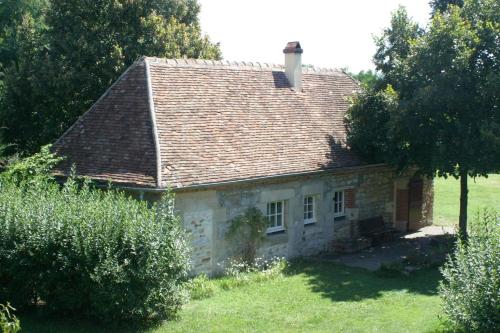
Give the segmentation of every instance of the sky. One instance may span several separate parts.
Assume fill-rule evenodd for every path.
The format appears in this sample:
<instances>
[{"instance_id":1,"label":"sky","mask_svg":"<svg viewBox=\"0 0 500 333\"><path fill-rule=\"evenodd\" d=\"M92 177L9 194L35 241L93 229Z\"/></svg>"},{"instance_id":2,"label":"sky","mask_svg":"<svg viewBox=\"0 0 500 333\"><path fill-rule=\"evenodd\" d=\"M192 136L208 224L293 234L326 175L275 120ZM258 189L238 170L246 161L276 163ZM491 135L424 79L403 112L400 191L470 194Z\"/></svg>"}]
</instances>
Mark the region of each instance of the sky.
<instances>
[{"instance_id":1,"label":"sky","mask_svg":"<svg viewBox=\"0 0 500 333\"><path fill-rule=\"evenodd\" d=\"M254 61L280 64L284 62L283 49L288 41L300 41L303 50L302 63L319 67L334 68L347 68L353 72L374 68L371 58L375 52L373 35L380 35L384 28L389 26L391 12L397 9L400 4L406 7L411 17L424 26L428 21L430 9L428 4L430 0L274 0L198 0L201 6L200 21L203 32L209 35L212 41L220 43L224 60L234 61Z\"/></svg>"}]
</instances>

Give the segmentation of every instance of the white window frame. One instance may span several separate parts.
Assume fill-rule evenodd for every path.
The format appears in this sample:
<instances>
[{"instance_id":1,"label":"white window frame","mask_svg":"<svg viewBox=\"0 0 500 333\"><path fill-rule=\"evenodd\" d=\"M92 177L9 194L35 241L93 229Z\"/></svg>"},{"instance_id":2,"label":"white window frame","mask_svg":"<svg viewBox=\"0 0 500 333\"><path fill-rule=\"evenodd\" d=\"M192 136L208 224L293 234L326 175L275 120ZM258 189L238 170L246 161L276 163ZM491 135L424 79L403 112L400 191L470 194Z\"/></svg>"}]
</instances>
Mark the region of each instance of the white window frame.
<instances>
[{"instance_id":1,"label":"white window frame","mask_svg":"<svg viewBox=\"0 0 500 333\"><path fill-rule=\"evenodd\" d=\"M266 217L270 223L270 218L274 216L276 221L278 216L282 217L281 218L281 226L278 226L276 222L275 225L269 226L266 231L266 233L271 233L285 230L285 200L280 200L282 201L278 201L268 202L266 206L267 211L266 212ZM274 204L275 206L275 212L271 213L270 205L271 205ZM281 212L278 212L278 203L281 203Z\"/></svg>"},{"instance_id":2,"label":"white window frame","mask_svg":"<svg viewBox=\"0 0 500 333\"><path fill-rule=\"evenodd\" d=\"M336 190L338 191L334 191L332 200L333 202L333 209L334 217L340 217L345 216L345 190ZM337 206L340 204L336 202L335 198L337 193L340 193L341 195L340 206L340 210L336 212Z\"/></svg>"},{"instance_id":3,"label":"white window frame","mask_svg":"<svg viewBox=\"0 0 500 333\"><path fill-rule=\"evenodd\" d=\"M306 195L305 197L304 195L303 207L304 225L316 223L316 199L314 195ZM312 218L307 218L305 215L310 212L312 213ZM311 198L312 200L311 204L305 201L309 199L307 198ZM309 210L309 206L311 206L311 210Z\"/></svg>"}]
</instances>

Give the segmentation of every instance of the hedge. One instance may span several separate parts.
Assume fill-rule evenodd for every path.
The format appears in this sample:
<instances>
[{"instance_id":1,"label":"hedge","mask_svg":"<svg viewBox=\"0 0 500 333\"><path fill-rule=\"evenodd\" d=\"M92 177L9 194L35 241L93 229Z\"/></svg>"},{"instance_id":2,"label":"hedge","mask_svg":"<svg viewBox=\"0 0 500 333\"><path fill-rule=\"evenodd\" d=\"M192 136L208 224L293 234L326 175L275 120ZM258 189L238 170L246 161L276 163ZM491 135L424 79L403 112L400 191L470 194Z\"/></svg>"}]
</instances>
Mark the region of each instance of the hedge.
<instances>
[{"instance_id":1,"label":"hedge","mask_svg":"<svg viewBox=\"0 0 500 333\"><path fill-rule=\"evenodd\" d=\"M0 303L8 301L16 307L24 307L43 301L48 309L57 313L90 317L105 322L131 321L135 322L156 321L175 317L185 298L183 283L187 277L189 258L188 244L183 229L173 213L171 195L167 196L160 202L149 207L146 202L135 200L122 193L111 190L104 191L92 188L87 184L79 185L70 178L62 187L54 182L43 178L22 182L5 176L0 178Z\"/></svg>"},{"instance_id":2,"label":"hedge","mask_svg":"<svg viewBox=\"0 0 500 333\"><path fill-rule=\"evenodd\" d=\"M493 210L486 210L478 214L471 225L469 237L466 241L459 239L454 253L450 256L442 269L444 279L441 283L439 289L443 302L444 311L457 328L469 332L497 332L500 327L500 213Z\"/></svg>"}]
</instances>

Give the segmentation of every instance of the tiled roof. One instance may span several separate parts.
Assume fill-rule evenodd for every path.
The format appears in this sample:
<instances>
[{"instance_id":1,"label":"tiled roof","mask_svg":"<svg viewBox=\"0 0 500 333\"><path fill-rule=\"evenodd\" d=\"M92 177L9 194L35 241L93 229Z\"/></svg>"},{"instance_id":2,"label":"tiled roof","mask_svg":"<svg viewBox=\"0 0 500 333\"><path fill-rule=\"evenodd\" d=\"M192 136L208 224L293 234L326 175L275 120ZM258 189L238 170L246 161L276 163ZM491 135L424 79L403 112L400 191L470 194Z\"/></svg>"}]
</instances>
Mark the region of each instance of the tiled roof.
<instances>
[{"instance_id":1,"label":"tiled roof","mask_svg":"<svg viewBox=\"0 0 500 333\"><path fill-rule=\"evenodd\" d=\"M359 87L352 79L341 71L310 68L303 68L303 91L298 92L291 89L286 78L283 66L257 63L240 63L202 60L141 58L122 77L54 146L60 154L68 156L68 160L59 170L67 174L70 163L76 163L77 173L99 179L142 186L179 188L188 186L309 172L360 165L360 161L345 145L345 131L343 119L348 106L347 98Z\"/></svg>"}]
</instances>

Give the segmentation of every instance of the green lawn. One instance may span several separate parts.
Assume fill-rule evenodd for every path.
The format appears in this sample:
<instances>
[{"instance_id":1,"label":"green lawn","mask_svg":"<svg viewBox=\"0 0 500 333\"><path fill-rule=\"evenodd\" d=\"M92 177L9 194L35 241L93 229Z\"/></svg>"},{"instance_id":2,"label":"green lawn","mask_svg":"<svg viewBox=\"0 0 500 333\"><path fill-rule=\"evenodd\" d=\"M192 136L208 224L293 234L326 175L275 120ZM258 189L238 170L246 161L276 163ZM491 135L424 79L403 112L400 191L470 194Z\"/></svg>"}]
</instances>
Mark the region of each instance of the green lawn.
<instances>
[{"instance_id":1,"label":"green lawn","mask_svg":"<svg viewBox=\"0 0 500 333\"><path fill-rule=\"evenodd\" d=\"M436 178L435 183L434 223L434 224L439 225L453 226L458 224L460 189L460 181L453 178L443 179L445 178ZM469 180L469 217L473 216L477 210L486 207L493 208L500 210L500 174L493 174L486 178L481 177Z\"/></svg>"},{"instance_id":2,"label":"green lawn","mask_svg":"<svg viewBox=\"0 0 500 333\"><path fill-rule=\"evenodd\" d=\"M440 313L440 300L436 293L436 287L440 276L437 270L424 271L413 277L383 278L363 270L336 266L329 264L308 263L300 266L294 274L262 284L254 284L230 291L222 292L214 297L189 304L183 312L180 321L169 323L159 329L150 331L155 333L174 332L355 332L424 332L436 330L440 324L436 314Z\"/></svg>"},{"instance_id":3,"label":"green lawn","mask_svg":"<svg viewBox=\"0 0 500 333\"><path fill-rule=\"evenodd\" d=\"M441 313L440 300L436 293L436 289L440 276L436 268L420 271L409 277L401 276L396 278L382 277L368 271L329 264L313 263L301 263L293 266L291 273L283 277L261 283L254 283L227 291L220 290L211 298L190 302L181 313L181 318L177 321L167 323L160 327L144 331L149 333L184 332L396 332L435 332L441 329L442 325L437 315ZM75 329L75 324L46 320L42 322L32 317L24 318L20 316L26 332L50 333L55 332L100 332L96 328L88 325Z\"/></svg>"}]
</instances>

